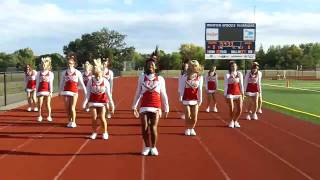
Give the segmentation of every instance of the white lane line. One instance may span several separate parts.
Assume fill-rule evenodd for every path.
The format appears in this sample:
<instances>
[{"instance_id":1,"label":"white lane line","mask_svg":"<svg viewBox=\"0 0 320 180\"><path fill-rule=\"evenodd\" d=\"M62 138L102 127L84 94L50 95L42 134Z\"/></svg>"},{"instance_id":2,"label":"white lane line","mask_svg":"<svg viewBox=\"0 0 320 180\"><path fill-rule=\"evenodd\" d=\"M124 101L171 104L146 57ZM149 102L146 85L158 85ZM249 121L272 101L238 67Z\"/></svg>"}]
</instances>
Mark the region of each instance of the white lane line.
<instances>
[{"instance_id":1,"label":"white lane line","mask_svg":"<svg viewBox=\"0 0 320 180\"><path fill-rule=\"evenodd\" d=\"M320 144L315 143L302 137L295 134L284 129L280 127L275 125L272 123L265 121L259 121L270 126L283 132L284 133L294 137L302 141L315 147L320 149Z\"/></svg>"},{"instance_id":2,"label":"white lane line","mask_svg":"<svg viewBox=\"0 0 320 180\"><path fill-rule=\"evenodd\" d=\"M87 144L89 141L89 139L87 139L80 147L77 151L69 160L65 165L58 173L54 178L54 180L58 180L63 173L69 166L76 157Z\"/></svg>"},{"instance_id":3,"label":"white lane line","mask_svg":"<svg viewBox=\"0 0 320 180\"><path fill-rule=\"evenodd\" d=\"M299 173L306 178L310 180L314 180L313 178L306 173L295 166L277 154L261 144L249 136L245 133L238 129L236 129L237 132L249 140L253 143L255 144L270 154L285 164L294 170ZM228 124L221 116L217 115L217 117L227 125Z\"/></svg>"}]
</instances>

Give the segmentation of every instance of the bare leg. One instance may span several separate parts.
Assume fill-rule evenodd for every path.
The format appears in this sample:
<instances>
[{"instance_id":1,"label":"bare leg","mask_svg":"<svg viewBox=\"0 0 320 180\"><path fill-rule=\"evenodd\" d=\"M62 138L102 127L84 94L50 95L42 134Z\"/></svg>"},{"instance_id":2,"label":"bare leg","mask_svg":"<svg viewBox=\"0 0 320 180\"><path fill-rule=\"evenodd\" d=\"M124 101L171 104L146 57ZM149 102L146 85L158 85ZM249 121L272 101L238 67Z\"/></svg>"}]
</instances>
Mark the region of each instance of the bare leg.
<instances>
[{"instance_id":1,"label":"bare leg","mask_svg":"<svg viewBox=\"0 0 320 180\"><path fill-rule=\"evenodd\" d=\"M28 106L31 107L32 105L32 100L31 93L33 92L27 92L27 96Z\"/></svg>"},{"instance_id":2,"label":"bare leg","mask_svg":"<svg viewBox=\"0 0 320 180\"><path fill-rule=\"evenodd\" d=\"M147 132L149 131L148 120L147 113L142 113L140 114L141 126L142 134L144 142L146 147L150 147L149 133Z\"/></svg>"},{"instance_id":3,"label":"bare leg","mask_svg":"<svg viewBox=\"0 0 320 180\"><path fill-rule=\"evenodd\" d=\"M190 106L191 118L191 122L192 124L191 125L192 129L195 128L197 122L198 112L198 105L193 105L195 106Z\"/></svg>"},{"instance_id":4,"label":"bare leg","mask_svg":"<svg viewBox=\"0 0 320 180\"><path fill-rule=\"evenodd\" d=\"M210 111L210 106L212 99L212 94L211 93L207 93L207 100L208 98L207 105L207 109L208 107Z\"/></svg>"},{"instance_id":5,"label":"bare leg","mask_svg":"<svg viewBox=\"0 0 320 180\"><path fill-rule=\"evenodd\" d=\"M213 93L212 96L214 107L214 108L218 108L217 107L216 94L217 93Z\"/></svg>"},{"instance_id":6,"label":"bare leg","mask_svg":"<svg viewBox=\"0 0 320 180\"><path fill-rule=\"evenodd\" d=\"M149 113L149 116L151 124L150 123L151 129L150 127L151 131L151 147L156 147L156 145L158 137L158 133L157 129L159 120L159 116L158 112L156 113Z\"/></svg>"},{"instance_id":7,"label":"bare leg","mask_svg":"<svg viewBox=\"0 0 320 180\"><path fill-rule=\"evenodd\" d=\"M105 133L109 132L107 130L107 123L105 115L106 113L106 109L107 108L103 107L99 109L99 115L103 125L103 132Z\"/></svg>"},{"instance_id":8,"label":"bare leg","mask_svg":"<svg viewBox=\"0 0 320 180\"><path fill-rule=\"evenodd\" d=\"M71 113L70 112L71 116L72 122L75 122L76 120L76 107L78 96L77 94L71 97L71 99L70 111Z\"/></svg>"},{"instance_id":9,"label":"bare leg","mask_svg":"<svg viewBox=\"0 0 320 180\"><path fill-rule=\"evenodd\" d=\"M39 112L39 117L41 117L42 111L43 100L44 96L38 96L38 111L39 109L38 114Z\"/></svg>"},{"instance_id":10,"label":"bare leg","mask_svg":"<svg viewBox=\"0 0 320 180\"><path fill-rule=\"evenodd\" d=\"M92 132L96 133L97 131L97 111L95 107L91 107L91 111L92 123Z\"/></svg>"},{"instance_id":11,"label":"bare leg","mask_svg":"<svg viewBox=\"0 0 320 180\"><path fill-rule=\"evenodd\" d=\"M46 96L46 105L48 112L48 117L51 117L51 96Z\"/></svg>"},{"instance_id":12,"label":"bare leg","mask_svg":"<svg viewBox=\"0 0 320 180\"><path fill-rule=\"evenodd\" d=\"M240 117L242 112L243 102L242 98L238 98L240 99L237 99L233 102L235 102L235 106L236 108L234 109L237 109L234 114L234 120L237 121L238 121Z\"/></svg>"},{"instance_id":13,"label":"bare leg","mask_svg":"<svg viewBox=\"0 0 320 180\"><path fill-rule=\"evenodd\" d=\"M31 92L31 96L33 103L34 107L37 107L37 102L36 95L36 91L35 90Z\"/></svg>"},{"instance_id":14,"label":"bare leg","mask_svg":"<svg viewBox=\"0 0 320 180\"><path fill-rule=\"evenodd\" d=\"M71 121L72 117L71 119L70 106L70 96L64 96L65 108L67 114L68 120L69 121Z\"/></svg>"},{"instance_id":15,"label":"bare leg","mask_svg":"<svg viewBox=\"0 0 320 180\"><path fill-rule=\"evenodd\" d=\"M185 107L185 125L188 130L190 128L192 123L191 124L191 119L190 106L188 105L183 106Z\"/></svg>"},{"instance_id":16,"label":"bare leg","mask_svg":"<svg viewBox=\"0 0 320 180\"><path fill-rule=\"evenodd\" d=\"M235 120L233 119L234 117L233 118L234 110L234 104L233 99L229 98L227 99L228 101L229 109L229 113L231 120Z\"/></svg>"}]
</instances>

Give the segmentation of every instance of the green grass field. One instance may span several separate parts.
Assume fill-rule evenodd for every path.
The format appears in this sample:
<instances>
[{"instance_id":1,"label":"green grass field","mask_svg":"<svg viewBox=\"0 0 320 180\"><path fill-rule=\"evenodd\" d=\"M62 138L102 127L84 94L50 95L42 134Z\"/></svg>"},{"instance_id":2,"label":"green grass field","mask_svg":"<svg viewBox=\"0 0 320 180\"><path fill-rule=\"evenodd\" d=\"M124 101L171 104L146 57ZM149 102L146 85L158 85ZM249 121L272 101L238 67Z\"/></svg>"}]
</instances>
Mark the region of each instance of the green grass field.
<instances>
[{"instance_id":1,"label":"green grass field","mask_svg":"<svg viewBox=\"0 0 320 180\"><path fill-rule=\"evenodd\" d=\"M262 83L263 100L271 103L287 107L296 110L301 111L315 115L320 117L320 106L319 108L320 100L320 81L314 81L290 80L289 86L290 88L286 87L286 80L263 80ZM265 103L264 102L263 106L270 109L305 120L320 124L320 118L310 115L286 109ZM223 87L223 82L224 81L220 80L219 84L222 89Z\"/></svg>"}]
</instances>

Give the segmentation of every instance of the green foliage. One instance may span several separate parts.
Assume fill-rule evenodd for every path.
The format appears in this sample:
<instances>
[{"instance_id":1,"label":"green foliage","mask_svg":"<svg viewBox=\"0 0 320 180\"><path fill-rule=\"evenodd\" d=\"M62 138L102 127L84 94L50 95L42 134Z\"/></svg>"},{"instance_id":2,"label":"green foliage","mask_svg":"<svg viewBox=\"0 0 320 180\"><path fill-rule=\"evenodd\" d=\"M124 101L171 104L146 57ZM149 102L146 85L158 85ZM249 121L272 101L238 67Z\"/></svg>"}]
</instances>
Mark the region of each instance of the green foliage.
<instances>
[{"instance_id":1,"label":"green foliage","mask_svg":"<svg viewBox=\"0 0 320 180\"><path fill-rule=\"evenodd\" d=\"M95 58L104 57L108 57L112 62L112 67L115 69L122 70L123 66L123 61L129 61L133 60L135 49L134 47L127 47L125 40L126 36L116 31L107 29L108 28L104 28L99 31L88 34L84 34L79 38L75 40L70 42L67 46L64 46L63 50L66 55L72 52L76 53L78 61L78 65L80 66L86 62L84 61L91 61Z\"/></svg>"}]
</instances>

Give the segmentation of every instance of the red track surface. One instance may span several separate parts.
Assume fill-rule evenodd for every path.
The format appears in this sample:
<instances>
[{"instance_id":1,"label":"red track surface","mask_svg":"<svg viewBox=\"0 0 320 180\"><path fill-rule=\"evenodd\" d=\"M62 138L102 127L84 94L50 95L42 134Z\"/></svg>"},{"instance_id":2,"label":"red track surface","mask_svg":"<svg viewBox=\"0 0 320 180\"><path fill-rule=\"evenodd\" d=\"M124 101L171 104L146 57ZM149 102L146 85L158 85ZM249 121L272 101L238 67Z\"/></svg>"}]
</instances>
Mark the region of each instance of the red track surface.
<instances>
[{"instance_id":1,"label":"red track surface","mask_svg":"<svg viewBox=\"0 0 320 180\"><path fill-rule=\"evenodd\" d=\"M160 153L158 157L146 157L139 155L143 145L140 133L139 120L134 119L130 109L136 86L137 78L120 78L115 81L114 97L116 105L116 113L109 123L110 139L106 141L101 139L101 135L97 140L91 140L87 138L91 133L91 122L89 113L78 112L78 128L72 129L65 128L66 120L62 98L57 97L52 101L54 123L40 123L36 122L37 113L26 113L23 107L0 114L0 170L1 168L0 179L22 179L26 180L45 179L103 179L158 180L199 179L203 180L220 179L268 180L301 179L320 179L319 165L320 161L320 126L295 119L279 113L264 109L259 121L241 121L242 128L238 129L226 128L226 121L228 121L227 108L222 96L218 97L220 113L204 113L204 104L200 112L198 125L196 129L198 135L194 137L187 137L183 135L184 129L184 121L179 119L181 106L177 100L177 79L167 79L166 82L171 112L168 119L162 119L160 123L158 148Z\"/></svg>"}]
</instances>

